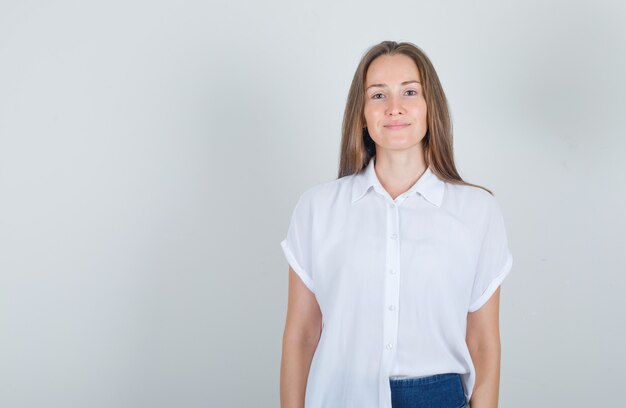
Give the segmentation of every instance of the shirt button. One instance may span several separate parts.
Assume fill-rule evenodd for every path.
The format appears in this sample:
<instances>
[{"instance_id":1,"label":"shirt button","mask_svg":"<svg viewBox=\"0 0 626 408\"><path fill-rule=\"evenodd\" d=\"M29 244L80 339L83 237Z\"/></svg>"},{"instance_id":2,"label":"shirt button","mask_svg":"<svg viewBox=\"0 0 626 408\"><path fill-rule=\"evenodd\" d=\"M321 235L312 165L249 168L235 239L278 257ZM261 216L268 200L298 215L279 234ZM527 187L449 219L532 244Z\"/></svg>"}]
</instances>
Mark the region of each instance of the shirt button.
<instances>
[{"instance_id":1,"label":"shirt button","mask_svg":"<svg viewBox=\"0 0 626 408\"><path fill-rule=\"evenodd\" d=\"M394 269L390 269L389 272L391 274L395 274L396 273Z\"/></svg>"},{"instance_id":2,"label":"shirt button","mask_svg":"<svg viewBox=\"0 0 626 408\"><path fill-rule=\"evenodd\" d=\"M395 233L390 235L391 239L396 239L398 235Z\"/></svg>"},{"instance_id":3,"label":"shirt button","mask_svg":"<svg viewBox=\"0 0 626 408\"><path fill-rule=\"evenodd\" d=\"M389 305L388 308L389 311L393 311L395 308L395 306L393 305Z\"/></svg>"},{"instance_id":4,"label":"shirt button","mask_svg":"<svg viewBox=\"0 0 626 408\"><path fill-rule=\"evenodd\" d=\"M386 348L390 350L391 348L392 350L393 345L392 343L388 343L386 347Z\"/></svg>"},{"instance_id":5,"label":"shirt button","mask_svg":"<svg viewBox=\"0 0 626 408\"><path fill-rule=\"evenodd\" d=\"M394 204L390 203L389 206L389 208L394 208Z\"/></svg>"}]
</instances>

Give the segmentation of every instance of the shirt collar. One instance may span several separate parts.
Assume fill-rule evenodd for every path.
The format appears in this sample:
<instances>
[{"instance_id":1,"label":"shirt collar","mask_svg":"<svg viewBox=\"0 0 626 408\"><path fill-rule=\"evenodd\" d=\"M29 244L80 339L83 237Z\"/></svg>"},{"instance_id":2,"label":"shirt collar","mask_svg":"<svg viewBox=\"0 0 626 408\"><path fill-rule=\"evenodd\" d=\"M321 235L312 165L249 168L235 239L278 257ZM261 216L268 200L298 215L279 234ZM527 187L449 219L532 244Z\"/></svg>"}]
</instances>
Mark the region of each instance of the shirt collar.
<instances>
[{"instance_id":1,"label":"shirt collar","mask_svg":"<svg viewBox=\"0 0 626 408\"><path fill-rule=\"evenodd\" d=\"M401 195L406 196L417 193L436 206L440 207L442 202L445 187L444 182L437 177L428 166L426 170L413 186L409 190ZM381 184L374 170L375 157L372 157L366 167L354 175L352 190L352 204L361 198L372 188L383 194L384 189Z\"/></svg>"}]
</instances>

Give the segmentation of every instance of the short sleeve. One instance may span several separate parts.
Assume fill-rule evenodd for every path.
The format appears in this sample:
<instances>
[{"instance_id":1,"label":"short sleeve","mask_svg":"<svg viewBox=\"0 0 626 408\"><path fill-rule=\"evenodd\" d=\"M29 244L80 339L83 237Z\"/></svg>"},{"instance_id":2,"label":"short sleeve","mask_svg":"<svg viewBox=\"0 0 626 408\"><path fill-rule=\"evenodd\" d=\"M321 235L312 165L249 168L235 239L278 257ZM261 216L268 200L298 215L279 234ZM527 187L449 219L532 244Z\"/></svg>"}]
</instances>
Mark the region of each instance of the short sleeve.
<instances>
[{"instance_id":1,"label":"short sleeve","mask_svg":"<svg viewBox=\"0 0 626 408\"><path fill-rule=\"evenodd\" d=\"M504 219L499 205L493 196L489 195L481 245L477 263L474 282L472 290L470 305L468 311L473 312L479 309L486 303L501 284L512 268L512 255L509 249Z\"/></svg>"},{"instance_id":2,"label":"short sleeve","mask_svg":"<svg viewBox=\"0 0 626 408\"><path fill-rule=\"evenodd\" d=\"M312 272L312 253L312 217L310 201L306 194L302 194L299 199L292 213L288 229L286 238L280 242L287 261L292 268L311 292L315 293L315 287Z\"/></svg>"}]
</instances>

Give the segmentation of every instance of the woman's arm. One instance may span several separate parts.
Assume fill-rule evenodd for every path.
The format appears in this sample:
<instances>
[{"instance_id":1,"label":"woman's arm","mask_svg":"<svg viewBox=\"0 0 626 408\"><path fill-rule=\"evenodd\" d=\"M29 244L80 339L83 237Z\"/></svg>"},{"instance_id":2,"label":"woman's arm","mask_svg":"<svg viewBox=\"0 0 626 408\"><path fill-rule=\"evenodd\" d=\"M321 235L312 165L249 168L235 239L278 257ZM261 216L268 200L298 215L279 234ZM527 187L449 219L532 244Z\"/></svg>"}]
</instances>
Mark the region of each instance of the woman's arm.
<instances>
[{"instance_id":1,"label":"woman's arm","mask_svg":"<svg viewBox=\"0 0 626 408\"><path fill-rule=\"evenodd\" d=\"M283 338L283 343L280 378L280 398L281 408L304 408L306 385L312 359L321 335L322 325L322 314L314 294L307 288L297 274L289 267L288 307L285 328Z\"/></svg>"},{"instance_id":2,"label":"woman's arm","mask_svg":"<svg viewBox=\"0 0 626 408\"><path fill-rule=\"evenodd\" d=\"M499 306L500 286L480 309L468 314L466 340L476 372L476 379L470 403L470 408L497 408L498 404L500 372L500 362L501 352L499 326Z\"/></svg>"}]
</instances>

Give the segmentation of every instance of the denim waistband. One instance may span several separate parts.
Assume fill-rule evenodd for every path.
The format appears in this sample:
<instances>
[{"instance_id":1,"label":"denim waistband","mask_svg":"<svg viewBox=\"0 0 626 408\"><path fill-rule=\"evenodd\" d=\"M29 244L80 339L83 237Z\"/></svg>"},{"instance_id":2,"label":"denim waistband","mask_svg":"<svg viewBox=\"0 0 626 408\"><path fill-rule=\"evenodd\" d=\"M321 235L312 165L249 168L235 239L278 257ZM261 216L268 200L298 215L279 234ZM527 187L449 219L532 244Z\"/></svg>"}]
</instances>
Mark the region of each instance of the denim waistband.
<instances>
[{"instance_id":1,"label":"denim waistband","mask_svg":"<svg viewBox=\"0 0 626 408\"><path fill-rule=\"evenodd\" d=\"M416 377L390 377L389 379L391 386L411 386L421 384L428 384L436 382L449 380L461 376L457 373L445 373L443 374L437 374L428 376Z\"/></svg>"}]
</instances>

